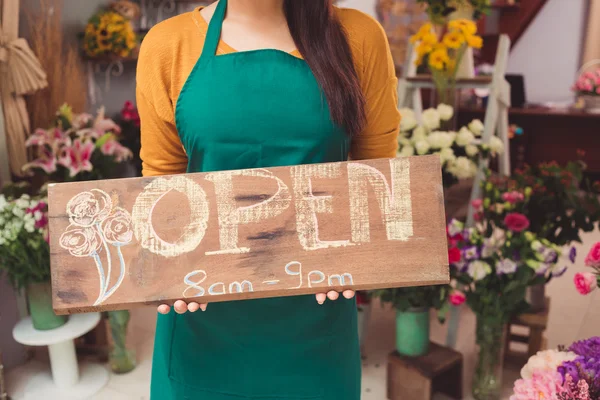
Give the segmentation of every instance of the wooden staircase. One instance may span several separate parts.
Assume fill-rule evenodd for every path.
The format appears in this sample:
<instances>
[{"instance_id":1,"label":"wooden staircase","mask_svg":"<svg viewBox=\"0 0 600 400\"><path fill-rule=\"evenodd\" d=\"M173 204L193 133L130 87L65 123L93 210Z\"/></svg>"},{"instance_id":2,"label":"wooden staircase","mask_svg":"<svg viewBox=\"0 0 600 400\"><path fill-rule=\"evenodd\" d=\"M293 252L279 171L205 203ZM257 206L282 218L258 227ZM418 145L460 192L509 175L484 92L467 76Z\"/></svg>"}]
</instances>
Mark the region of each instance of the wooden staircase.
<instances>
[{"instance_id":1,"label":"wooden staircase","mask_svg":"<svg viewBox=\"0 0 600 400\"><path fill-rule=\"evenodd\" d=\"M493 64L500 34L507 34L510 38L511 42L513 46L518 41L547 1L548 0L492 0L491 12L480 20L478 24L479 31L484 39L484 46L477 56L478 63L486 63Z\"/></svg>"}]
</instances>

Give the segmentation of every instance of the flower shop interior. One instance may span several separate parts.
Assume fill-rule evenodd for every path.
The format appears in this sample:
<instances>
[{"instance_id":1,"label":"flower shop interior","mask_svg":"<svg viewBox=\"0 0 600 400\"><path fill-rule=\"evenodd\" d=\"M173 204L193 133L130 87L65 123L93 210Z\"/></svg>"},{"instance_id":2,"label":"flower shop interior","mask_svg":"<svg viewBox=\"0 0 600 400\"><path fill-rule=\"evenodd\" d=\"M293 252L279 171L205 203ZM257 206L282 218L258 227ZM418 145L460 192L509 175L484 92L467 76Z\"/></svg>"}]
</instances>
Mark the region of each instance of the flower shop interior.
<instances>
[{"instance_id":1,"label":"flower shop interior","mask_svg":"<svg viewBox=\"0 0 600 400\"><path fill-rule=\"evenodd\" d=\"M362 368L361 400L498 399L531 400L600 400L600 158L600 0L336 0L337 6L358 9L378 21L387 37L398 77L398 106L401 116L398 139L398 157L440 156L448 254L449 284L356 291L357 322ZM48 194L64 183L141 177L140 120L136 104L136 64L145 33L163 20L208 5L214 1L177 0L0 0L0 290L0 400L39 399L148 400L157 312L155 305L118 310L55 315L52 284L57 275L49 226L67 213L48 215ZM72 224L56 242L96 277L101 274L99 302L109 298L124 277L116 272L118 256L123 267L122 242L135 240L130 213L120 208L86 219L91 209L112 199L92 190L66 205ZM109 261L101 261L100 242L101 237ZM85 280L77 270L68 272L73 280ZM94 223L100 233L86 234ZM137 279L145 279L139 267Z\"/></svg>"}]
</instances>

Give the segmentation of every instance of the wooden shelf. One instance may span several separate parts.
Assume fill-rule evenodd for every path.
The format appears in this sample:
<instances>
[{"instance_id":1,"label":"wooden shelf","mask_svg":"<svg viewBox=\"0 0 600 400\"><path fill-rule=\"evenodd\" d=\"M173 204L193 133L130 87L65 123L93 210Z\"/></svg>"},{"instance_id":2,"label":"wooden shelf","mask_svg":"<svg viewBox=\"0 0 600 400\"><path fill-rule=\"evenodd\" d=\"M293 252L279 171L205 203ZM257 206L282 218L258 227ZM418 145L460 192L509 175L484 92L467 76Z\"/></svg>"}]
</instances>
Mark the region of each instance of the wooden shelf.
<instances>
[{"instance_id":1,"label":"wooden shelf","mask_svg":"<svg viewBox=\"0 0 600 400\"><path fill-rule=\"evenodd\" d=\"M115 62L129 63L136 62L138 58L137 52L136 54L126 57L122 57L114 55L97 57L90 57L84 54L82 56L82 60L102 64L107 64Z\"/></svg>"},{"instance_id":2,"label":"wooden shelf","mask_svg":"<svg viewBox=\"0 0 600 400\"><path fill-rule=\"evenodd\" d=\"M473 78L461 78L457 79L457 84L490 84L492 80L492 76L477 76ZM417 76L405 78L407 81L415 83L424 83L433 81L431 75L415 75Z\"/></svg>"}]
</instances>

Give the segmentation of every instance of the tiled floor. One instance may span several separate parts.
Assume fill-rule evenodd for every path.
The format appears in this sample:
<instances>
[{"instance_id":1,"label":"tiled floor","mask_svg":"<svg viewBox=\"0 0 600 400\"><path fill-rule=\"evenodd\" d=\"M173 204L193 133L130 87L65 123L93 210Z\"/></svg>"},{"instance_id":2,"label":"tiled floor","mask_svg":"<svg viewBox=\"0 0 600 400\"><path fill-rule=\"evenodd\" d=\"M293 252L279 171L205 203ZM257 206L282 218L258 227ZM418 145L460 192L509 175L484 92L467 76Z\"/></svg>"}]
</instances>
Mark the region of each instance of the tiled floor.
<instances>
[{"instance_id":1,"label":"tiled floor","mask_svg":"<svg viewBox=\"0 0 600 400\"><path fill-rule=\"evenodd\" d=\"M572 282L575 273L584 270L583 259L588 248L596 241L600 241L600 232L584 235L584 245L578 246L579 258L577 264L562 278L551 283L548 288L548 294L552 300L549 326L546 332L549 346L554 347L560 344L569 344L574 340L600 334L600 307L592 307L600 303L600 295L598 291L588 297L580 296L575 292ZM130 333L130 342L137 352L139 365L133 372L122 376L112 375L106 387L90 400L148 400L154 327L156 315L153 308L145 308L134 311ZM375 306L372 311L364 349L363 372L363 391L362 400L382 400L386 398L385 392L386 356L394 346L394 314L392 310ZM465 358L465 376L464 381L465 393L470 386L469 377L472 373L475 361L474 334L474 316L465 307L461 312L459 334L457 349L463 353ZM41 369L45 358L43 353L35 363L9 371L7 377L9 392L15 400L23 399L21 389L28 376L26 369L35 366ZM504 399L508 399L514 380L518 378L519 367L506 367ZM446 336L446 327L438 325L436 321L432 328L432 340L443 344ZM438 395L435 400L446 399Z\"/></svg>"}]
</instances>

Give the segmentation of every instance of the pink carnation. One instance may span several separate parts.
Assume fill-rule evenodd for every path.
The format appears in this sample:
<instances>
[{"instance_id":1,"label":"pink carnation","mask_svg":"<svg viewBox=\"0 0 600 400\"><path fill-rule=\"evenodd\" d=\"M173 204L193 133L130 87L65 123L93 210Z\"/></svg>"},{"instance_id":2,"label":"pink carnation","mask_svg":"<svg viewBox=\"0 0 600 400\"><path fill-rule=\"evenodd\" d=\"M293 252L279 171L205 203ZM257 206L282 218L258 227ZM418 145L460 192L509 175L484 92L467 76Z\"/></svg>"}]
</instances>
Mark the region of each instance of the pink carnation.
<instances>
[{"instance_id":1,"label":"pink carnation","mask_svg":"<svg viewBox=\"0 0 600 400\"><path fill-rule=\"evenodd\" d=\"M463 292L456 290L450 294L449 299L450 303L455 306L459 306L466 302L466 296Z\"/></svg>"},{"instance_id":2,"label":"pink carnation","mask_svg":"<svg viewBox=\"0 0 600 400\"><path fill-rule=\"evenodd\" d=\"M514 393L510 398L510 400L531 400L535 399L554 400L558 400L558 394L562 388L562 377L557 371L545 371L543 372L535 372L531 379L520 379L515 382L514 389Z\"/></svg>"},{"instance_id":3,"label":"pink carnation","mask_svg":"<svg viewBox=\"0 0 600 400\"><path fill-rule=\"evenodd\" d=\"M503 201L511 203L511 204L515 204L524 200L524 195L521 193L517 191L510 191L512 192L507 192L502 194L502 199Z\"/></svg>"},{"instance_id":4,"label":"pink carnation","mask_svg":"<svg viewBox=\"0 0 600 400\"><path fill-rule=\"evenodd\" d=\"M600 242L596 242L592 247L587 255L585 259L585 265L589 267L598 268L600 268Z\"/></svg>"},{"instance_id":5,"label":"pink carnation","mask_svg":"<svg viewBox=\"0 0 600 400\"><path fill-rule=\"evenodd\" d=\"M574 278L574 283L576 287L577 291L583 295L586 295L593 291L597 286L597 280L596 276L592 273L588 272L581 273L577 273Z\"/></svg>"},{"instance_id":6,"label":"pink carnation","mask_svg":"<svg viewBox=\"0 0 600 400\"><path fill-rule=\"evenodd\" d=\"M505 226L510 230L516 232L520 232L525 230L529 227L530 223L527 217L520 213L511 213L507 214L504 221Z\"/></svg>"}]
</instances>

